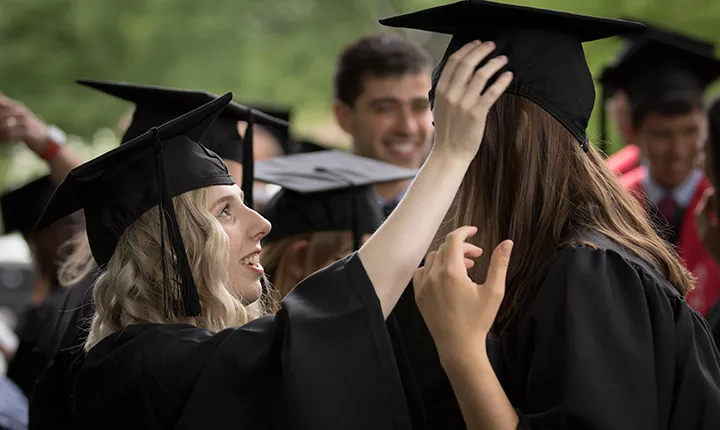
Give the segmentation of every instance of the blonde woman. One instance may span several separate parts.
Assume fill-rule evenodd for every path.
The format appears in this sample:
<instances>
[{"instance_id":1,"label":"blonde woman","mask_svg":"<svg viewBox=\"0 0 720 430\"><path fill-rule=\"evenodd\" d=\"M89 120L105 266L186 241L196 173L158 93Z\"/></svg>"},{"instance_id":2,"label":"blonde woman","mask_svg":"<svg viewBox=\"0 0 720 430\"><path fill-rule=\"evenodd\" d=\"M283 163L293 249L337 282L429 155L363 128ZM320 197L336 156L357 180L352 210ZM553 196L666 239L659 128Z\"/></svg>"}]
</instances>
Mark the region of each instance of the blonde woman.
<instances>
[{"instance_id":1,"label":"blonde woman","mask_svg":"<svg viewBox=\"0 0 720 430\"><path fill-rule=\"evenodd\" d=\"M38 226L42 228L63 214L84 208L91 252L103 271L94 289L96 310L86 347L88 352L76 391L77 428L161 428L185 429L208 428L405 429L411 426L384 321L425 253L476 150L487 110L512 80L508 72L480 94L490 76L505 63L499 59L490 61L475 78L454 80L448 91L468 95L461 101L438 104L436 112L437 135L434 149L398 209L360 251L307 278L288 295L277 315L262 317L262 268L258 263L261 239L271 230L268 222L243 204L242 195L219 157L197 143L219 109L231 99L229 94L156 129L74 170L57 190ZM486 56L493 50L489 44L473 44L466 49Z\"/></svg>"},{"instance_id":2,"label":"blonde woman","mask_svg":"<svg viewBox=\"0 0 720 430\"><path fill-rule=\"evenodd\" d=\"M68 428L78 372L82 367L85 355L82 345L87 337L93 312L92 295L93 285L97 272L85 231L81 231L68 244L69 256L59 268L58 279L69 291L62 297L65 303L57 323L47 331L38 344L39 358L43 355L44 367L39 368L30 405L30 422L33 427L52 425L58 428ZM206 92L111 81L79 80L79 84L136 104L131 120L123 132L121 144L127 143L145 132L152 126L158 126L191 109L213 100L214 96ZM231 101L223 110L203 137L203 145L221 157L233 177L240 181L242 177L244 138L239 134L238 121L248 119L248 108ZM257 124L275 125L280 128L288 128L285 122L256 111Z\"/></svg>"}]
</instances>

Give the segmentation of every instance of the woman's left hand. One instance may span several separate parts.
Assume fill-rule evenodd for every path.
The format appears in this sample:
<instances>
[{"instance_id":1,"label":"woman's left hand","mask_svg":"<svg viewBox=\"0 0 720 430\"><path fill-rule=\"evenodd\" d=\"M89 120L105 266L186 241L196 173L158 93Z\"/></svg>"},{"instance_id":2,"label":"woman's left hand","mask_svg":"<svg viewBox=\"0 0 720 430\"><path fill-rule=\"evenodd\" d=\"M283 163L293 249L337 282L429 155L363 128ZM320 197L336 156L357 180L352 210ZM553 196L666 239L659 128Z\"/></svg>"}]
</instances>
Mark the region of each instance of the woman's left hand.
<instances>
[{"instance_id":1,"label":"woman's left hand","mask_svg":"<svg viewBox=\"0 0 720 430\"><path fill-rule=\"evenodd\" d=\"M485 339L493 323L504 296L506 276L513 244L509 239L501 243L492 254L487 277L485 284L478 284L472 281L468 275L468 270L475 265L473 259L480 257L483 250L465 241L477 232L477 227L463 226L450 233L438 250L430 253L427 258L425 266L415 272L413 281L417 305L441 355L450 355L463 350L472 339L476 339L484 345Z\"/></svg>"}]
</instances>

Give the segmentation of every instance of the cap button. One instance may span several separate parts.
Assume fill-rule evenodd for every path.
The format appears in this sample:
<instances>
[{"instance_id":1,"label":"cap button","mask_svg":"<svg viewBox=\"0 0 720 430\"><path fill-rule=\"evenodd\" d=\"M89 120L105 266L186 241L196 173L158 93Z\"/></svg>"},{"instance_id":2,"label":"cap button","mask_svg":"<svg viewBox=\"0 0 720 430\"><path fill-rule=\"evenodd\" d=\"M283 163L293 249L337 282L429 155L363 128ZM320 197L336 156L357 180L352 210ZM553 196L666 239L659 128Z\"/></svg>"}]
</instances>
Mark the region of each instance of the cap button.
<instances>
[{"instance_id":1,"label":"cap button","mask_svg":"<svg viewBox=\"0 0 720 430\"><path fill-rule=\"evenodd\" d=\"M584 139L584 140L581 145L584 152L588 152L590 147L590 143L588 138L587 135Z\"/></svg>"}]
</instances>

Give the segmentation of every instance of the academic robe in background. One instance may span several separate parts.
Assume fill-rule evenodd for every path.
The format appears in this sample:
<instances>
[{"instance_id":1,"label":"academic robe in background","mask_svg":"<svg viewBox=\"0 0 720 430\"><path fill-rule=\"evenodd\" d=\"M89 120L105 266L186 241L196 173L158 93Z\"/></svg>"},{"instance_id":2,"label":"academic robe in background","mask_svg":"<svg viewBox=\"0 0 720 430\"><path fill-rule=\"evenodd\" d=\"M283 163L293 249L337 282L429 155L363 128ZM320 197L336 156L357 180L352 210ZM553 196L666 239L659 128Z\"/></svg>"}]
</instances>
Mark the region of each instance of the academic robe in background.
<instances>
[{"instance_id":1,"label":"academic robe in background","mask_svg":"<svg viewBox=\"0 0 720 430\"><path fill-rule=\"evenodd\" d=\"M52 329L41 338L34 352L36 362L45 364L35 380L35 385L29 406L29 426L30 430L69 429L73 428L71 423L75 386L85 358L84 343L90 328L91 320L94 310L92 299L92 288L97 276L95 272L67 290L62 311L58 313L52 325Z\"/></svg>"},{"instance_id":2,"label":"academic robe in background","mask_svg":"<svg viewBox=\"0 0 720 430\"><path fill-rule=\"evenodd\" d=\"M19 344L16 352L8 366L7 375L23 392L26 397L31 397L36 378L45 365L34 352L40 340L47 332L51 331L55 320L63 306L66 292L61 287L57 286L52 289L48 298L38 305L29 306L23 315L17 330Z\"/></svg>"},{"instance_id":3,"label":"academic robe in background","mask_svg":"<svg viewBox=\"0 0 720 430\"><path fill-rule=\"evenodd\" d=\"M720 355L712 340L704 318L690 308L679 293L652 268L607 238L592 234L584 238L598 247L574 245L561 248L539 271L533 291L504 330L487 341L488 355L502 387L521 418L521 429L618 430L629 429L708 430L720 428ZM435 429L452 430L465 428L460 411L429 334L414 303L413 292L408 289L388 321L398 360L405 388L416 429Z\"/></svg>"},{"instance_id":4,"label":"academic robe in background","mask_svg":"<svg viewBox=\"0 0 720 430\"><path fill-rule=\"evenodd\" d=\"M704 246L697 233L694 214L703 194L712 185L704 176L697 184L689 204L685 209L678 212L675 220L668 220L661 214L656 205L649 200L642 180L635 182L634 187L630 189L645 205L651 218L658 228L660 235L673 245L677 246L678 253L688 269L696 276L695 290L688 294L686 299L692 308L707 316L710 309L720 297L720 268L710 253Z\"/></svg>"},{"instance_id":5,"label":"academic robe in background","mask_svg":"<svg viewBox=\"0 0 720 430\"><path fill-rule=\"evenodd\" d=\"M274 316L263 317L238 328L227 329L217 333L184 324L134 324L102 340L89 351L77 385L75 415L79 429L269 429L356 430L411 429L401 384L378 298L356 253L304 279L283 301L280 311Z\"/></svg>"}]
</instances>

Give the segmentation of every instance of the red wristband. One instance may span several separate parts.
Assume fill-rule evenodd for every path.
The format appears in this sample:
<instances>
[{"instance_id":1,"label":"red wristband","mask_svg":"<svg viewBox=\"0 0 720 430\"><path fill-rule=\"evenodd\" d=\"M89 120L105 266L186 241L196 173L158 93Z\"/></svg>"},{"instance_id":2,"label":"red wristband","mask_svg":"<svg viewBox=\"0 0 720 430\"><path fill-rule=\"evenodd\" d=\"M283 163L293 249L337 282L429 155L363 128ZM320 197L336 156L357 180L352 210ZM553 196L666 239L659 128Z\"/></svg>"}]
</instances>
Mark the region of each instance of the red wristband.
<instances>
[{"instance_id":1,"label":"red wristband","mask_svg":"<svg viewBox=\"0 0 720 430\"><path fill-rule=\"evenodd\" d=\"M48 138L47 146L42 152L38 154L41 158L47 161L51 161L57 154L61 150L61 146L57 144L54 140Z\"/></svg>"}]
</instances>

